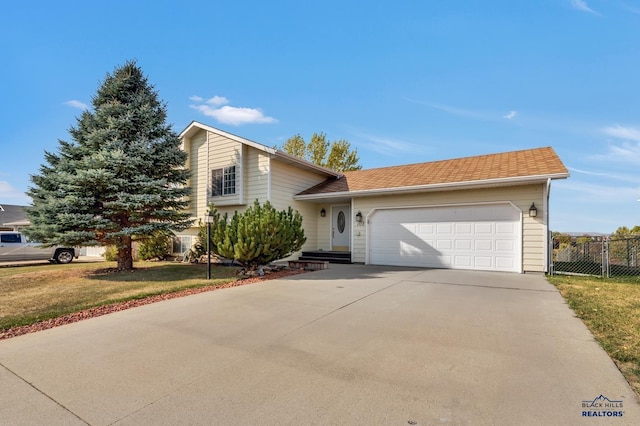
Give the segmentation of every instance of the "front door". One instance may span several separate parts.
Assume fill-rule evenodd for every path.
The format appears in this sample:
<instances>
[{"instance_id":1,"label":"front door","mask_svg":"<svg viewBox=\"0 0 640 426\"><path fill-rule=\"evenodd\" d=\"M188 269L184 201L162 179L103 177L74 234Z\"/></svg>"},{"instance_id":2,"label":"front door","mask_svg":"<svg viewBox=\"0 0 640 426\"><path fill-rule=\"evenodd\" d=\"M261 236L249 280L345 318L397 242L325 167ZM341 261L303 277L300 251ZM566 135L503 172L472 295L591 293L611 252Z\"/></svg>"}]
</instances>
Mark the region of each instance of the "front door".
<instances>
[{"instance_id":1,"label":"front door","mask_svg":"<svg viewBox=\"0 0 640 426\"><path fill-rule=\"evenodd\" d=\"M350 251L350 227L351 223L350 214L350 207L347 205L343 206L332 206L332 251Z\"/></svg>"}]
</instances>

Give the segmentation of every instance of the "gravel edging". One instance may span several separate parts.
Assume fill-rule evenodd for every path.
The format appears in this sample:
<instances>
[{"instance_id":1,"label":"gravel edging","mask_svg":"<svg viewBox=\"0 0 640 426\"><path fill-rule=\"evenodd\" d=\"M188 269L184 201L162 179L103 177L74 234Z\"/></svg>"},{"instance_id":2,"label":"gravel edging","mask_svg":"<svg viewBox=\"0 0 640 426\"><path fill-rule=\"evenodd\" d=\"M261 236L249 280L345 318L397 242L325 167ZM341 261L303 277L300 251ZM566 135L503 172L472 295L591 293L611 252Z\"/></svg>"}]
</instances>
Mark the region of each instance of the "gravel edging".
<instances>
[{"instance_id":1,"label":"gravel edging","mask_svg":"<svg viewBox=\"0 0 640 426\"><path fill-rule=\"evenodd\" d=\"M216 286L212 285L203 287L183 290L152 296L91 308L84 310L28 325L11 328L4 330L0 330L0 340L7 339L72 323L116 312L162 301L210 291L264 282L274 279L286 277L306 272L305 270L283 270L260 277L254 277L236 280L231 282Z\"/></svg>"}]
</instances>

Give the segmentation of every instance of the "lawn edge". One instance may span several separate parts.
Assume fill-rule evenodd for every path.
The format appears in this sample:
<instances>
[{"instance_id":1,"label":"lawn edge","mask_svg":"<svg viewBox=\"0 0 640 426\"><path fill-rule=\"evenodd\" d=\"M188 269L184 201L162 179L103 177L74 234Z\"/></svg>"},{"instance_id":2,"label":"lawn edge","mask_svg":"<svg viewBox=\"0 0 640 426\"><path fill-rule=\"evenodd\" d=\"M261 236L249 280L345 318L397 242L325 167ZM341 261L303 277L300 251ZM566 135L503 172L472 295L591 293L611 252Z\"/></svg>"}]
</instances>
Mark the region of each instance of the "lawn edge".
<instances>
[{"instance_id":1,"label":"lawn edge","mask_svg":"<svg viewBox=\"0 0 640 426\"><path fill-rule=\"evenodd\" d=\"M138 298L133 297L132 299L122 302L110 303L86 309L76 312L22 326L12 327L4 330L0 330L0 341L73 323L105 315L138 307L163 301L222 289L265 282L275 279L282 278L308 272L304 270L286 270L272 273L264 276L239 279L217 285L210 285L174 291L170 291L166 293Z\"/></svg>"}]
</instances>

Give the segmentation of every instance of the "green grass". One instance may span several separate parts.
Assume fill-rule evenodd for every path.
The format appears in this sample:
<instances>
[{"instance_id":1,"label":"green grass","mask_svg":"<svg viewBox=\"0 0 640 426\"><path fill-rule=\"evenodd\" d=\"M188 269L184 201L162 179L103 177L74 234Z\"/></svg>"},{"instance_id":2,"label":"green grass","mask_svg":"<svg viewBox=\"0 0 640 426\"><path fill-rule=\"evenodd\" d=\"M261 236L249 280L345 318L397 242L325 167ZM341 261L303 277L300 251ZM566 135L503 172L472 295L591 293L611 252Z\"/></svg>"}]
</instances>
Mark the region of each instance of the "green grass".
<instances>
[{"instance_id":1,"label":"green grass","mask_svg":"<svg viewBox=\"0 0 640 426\"><path fill-rule=\"evenodd\" d=\"M569 305L592 332L599 343L616 363L635 391L640 396L640 277L606 279L595 277L564 276L556 275L547 278L551 283L556 286Z\"/></svg>"},{"instance_id":2,"label":"green grass","mask_svg":"<svg viewBox=\"0 0 640 426\"><path fill-rule=\"evenodd\" d=\"M212 280L206 280L206 265L163 262L136 262L134 272L114 272L115 262L99 262L97 263L73 263L66 265L41 265L6 268L0 268L0 330L26 325L80 311L89 308L188 289L223 284L237 279L237 268L218 266L212 266Z\"/></svg>"}]
</instances>

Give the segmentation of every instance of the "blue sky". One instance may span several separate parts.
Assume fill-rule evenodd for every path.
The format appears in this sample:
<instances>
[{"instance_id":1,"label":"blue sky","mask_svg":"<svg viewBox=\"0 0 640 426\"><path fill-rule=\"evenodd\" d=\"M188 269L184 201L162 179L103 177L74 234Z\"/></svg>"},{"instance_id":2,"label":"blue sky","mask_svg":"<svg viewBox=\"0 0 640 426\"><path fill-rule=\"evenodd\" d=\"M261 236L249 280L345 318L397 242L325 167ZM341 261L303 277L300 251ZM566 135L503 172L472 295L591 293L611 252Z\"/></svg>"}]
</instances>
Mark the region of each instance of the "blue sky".
<instances>
[{"instance_id":1,"label":"blue sky","mask_svg":"<svg viewBox=\"0 0 640 426\"><path fill-rule=\"evenodd\" d=\"M24 192L43 161L44 150L56 151L58 139L70 140L68 132L108 72L130 59L136 59L168 106L168 118L178 133L193 119L273 147L297 133L309 138L313 132L325 131L329 139L348 139L357 150L364 168L437 160L552 145L573 175L552 185L551 229L569 232L611 232L623 225L631 227L640 223L640 0L433 1L415 0L387 1L217 1L27 1L6 4L0 17L0 44L1 130L0 203L29 204Z\"/></svg>"}]
</instances>

